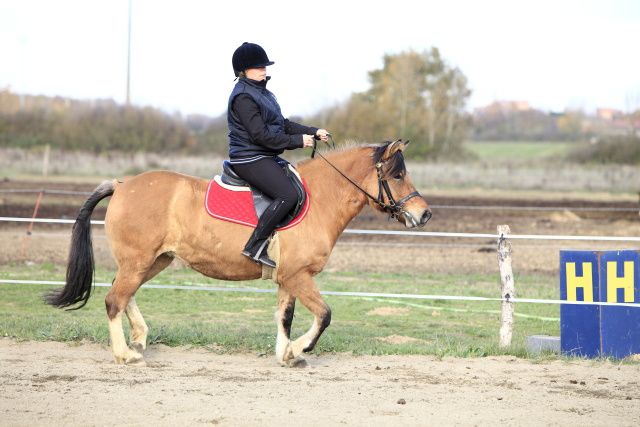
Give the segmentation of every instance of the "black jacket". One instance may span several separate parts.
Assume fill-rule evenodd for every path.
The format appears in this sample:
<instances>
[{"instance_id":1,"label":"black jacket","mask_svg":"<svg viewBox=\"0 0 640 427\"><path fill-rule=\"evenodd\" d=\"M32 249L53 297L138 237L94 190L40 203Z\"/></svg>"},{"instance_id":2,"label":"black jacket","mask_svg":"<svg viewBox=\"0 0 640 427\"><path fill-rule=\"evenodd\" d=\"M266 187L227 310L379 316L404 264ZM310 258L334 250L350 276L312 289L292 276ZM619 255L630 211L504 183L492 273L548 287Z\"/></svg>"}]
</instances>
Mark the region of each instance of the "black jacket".
<instances>
[{"instance_id":1,"label":"black jacket","mask_svg":"<svg viewBox=\"0 0 640 427\"><path fill-rule=\"evenodd\" d=\"M317 128L302 125L283 118L279 105L275 97L266 87L267 80L259 82L241 77L230 95L227 115L229 130L229 155L231 159L243 159L264 156L277 156L287 149L301 148L303 144L303 134L313 134L317 133Z\"/></svg>"}]
</instances>

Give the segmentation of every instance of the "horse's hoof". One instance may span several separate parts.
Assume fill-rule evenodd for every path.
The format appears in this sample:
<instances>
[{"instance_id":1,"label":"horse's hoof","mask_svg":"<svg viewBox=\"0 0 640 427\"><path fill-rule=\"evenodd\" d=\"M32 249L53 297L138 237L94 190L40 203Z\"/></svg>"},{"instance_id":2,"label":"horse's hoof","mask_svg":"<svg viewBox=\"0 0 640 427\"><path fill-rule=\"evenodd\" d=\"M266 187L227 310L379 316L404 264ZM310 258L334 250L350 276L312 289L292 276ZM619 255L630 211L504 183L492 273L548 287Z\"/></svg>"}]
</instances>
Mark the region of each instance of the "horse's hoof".
<instances>
[{"instance_id":1,"label":"horse's hoof","mask_svg":"<svg viewBox=\"0 0 640 427\"><path fill-rule=\"evenodd\" d=\"M134 351L130 351L123 356L114 356L114 360L116 364L123 365L142 366L146 366L146 362L144 360L143 356L139 353Z\"/></svg>"},{"instance_id":2,"label":"horse's hoof","mask_svg":"<svg viewBox=\"0 0 640 427\"><path fill-rule=\"evenodd\" d=\"M286 366L290 368L306 368L308 365L307 361L303 358L301 357L297 357L286 361Z\"/></svg>"},{"instance_id":3,"label":"horse's hoof","mask_svg":"<svg viewBox=\"0 0 640 427\"><path fill-rule=\"evenodd\" d=\"M291 345L289 343L286 348L284 353L283 360L288 361L289 361L295 358Z\"/></svg>"},{"instance_id":4,"label":"horse's hoof","mask_svg":"<svg viewBox=\"0 0 640 427\"><path fill-rule=\"evenodd\" d=\"M131 349L140 354L142 354L143 353L145 349L142 343L138 342L131 342L129 346Z\"/></svg>"},{"instance_id":5,"label":"horse's hoof","mask_svg":"<svg viewBox=\"0 0 640 427\"><path fill-rule=\"evenodd\" d=\"M129 360L125 363L130 366L142 367L146 367L147 365L145 360L141 357L139 358L133 359L129 361Z\"/></svg>"}]
</instances>

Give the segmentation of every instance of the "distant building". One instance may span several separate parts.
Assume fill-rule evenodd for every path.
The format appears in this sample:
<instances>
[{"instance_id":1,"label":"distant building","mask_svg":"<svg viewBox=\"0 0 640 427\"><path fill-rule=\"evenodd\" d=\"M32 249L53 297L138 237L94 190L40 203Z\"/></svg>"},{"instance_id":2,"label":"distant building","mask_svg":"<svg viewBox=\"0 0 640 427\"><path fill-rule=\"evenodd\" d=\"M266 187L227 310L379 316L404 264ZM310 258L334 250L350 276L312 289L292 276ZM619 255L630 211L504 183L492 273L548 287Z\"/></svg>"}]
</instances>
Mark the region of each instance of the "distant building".
<instances>
[{"instance_id":1,"label":"distant building","mask_svg":"<svg viewBox=\"0 0 640 427\"><path fill-rule=\"evenodd\" d=\"M597 108L596 113L597 118L608 121L611 121L624 115L622 111L610 108Z\"/></svg>"},{"instance_id":2,"label":"distant building","mask_svg":"<svg viewBox=\"0 0 640 427\"><path fill-rule=\"evenodd\" d=\"M528 111L532 109L528 101L509 101L505 103L513 110L518 111Z\"/></svg>"},{"instance_id":3,"label":"distant building","mask_svg":"<svg viewBox=\"0 0 640 427\"><path fill-rule=\"evenodd\" d=\"M474 110L474 114L479 115L490 114L503 113L520 112L531 111L532 109L528 101L506 100L496 101L486 106L477 108Z\"/></svg>"}]
</instances>

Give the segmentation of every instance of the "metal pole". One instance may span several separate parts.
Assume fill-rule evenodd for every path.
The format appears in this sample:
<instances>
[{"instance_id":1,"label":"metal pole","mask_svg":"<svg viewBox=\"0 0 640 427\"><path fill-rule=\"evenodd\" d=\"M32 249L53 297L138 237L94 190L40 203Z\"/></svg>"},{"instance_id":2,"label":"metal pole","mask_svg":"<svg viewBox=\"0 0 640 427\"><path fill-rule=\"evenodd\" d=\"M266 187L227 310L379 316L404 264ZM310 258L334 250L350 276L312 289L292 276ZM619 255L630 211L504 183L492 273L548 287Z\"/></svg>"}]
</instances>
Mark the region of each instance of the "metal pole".
<instances>
[{"instance_id":1,"label":"metal pole","mask_svg":"<svg viewBox=\"0 0 640 427\"><path fill-rule=\"evenodd\" d=\"M129 0L129 4L128 27L128 43L127 66L127 72L126 93L126 104L130 106L130 76L131 54L131 22L132 0Z\"/></svg>"}]
</instances>

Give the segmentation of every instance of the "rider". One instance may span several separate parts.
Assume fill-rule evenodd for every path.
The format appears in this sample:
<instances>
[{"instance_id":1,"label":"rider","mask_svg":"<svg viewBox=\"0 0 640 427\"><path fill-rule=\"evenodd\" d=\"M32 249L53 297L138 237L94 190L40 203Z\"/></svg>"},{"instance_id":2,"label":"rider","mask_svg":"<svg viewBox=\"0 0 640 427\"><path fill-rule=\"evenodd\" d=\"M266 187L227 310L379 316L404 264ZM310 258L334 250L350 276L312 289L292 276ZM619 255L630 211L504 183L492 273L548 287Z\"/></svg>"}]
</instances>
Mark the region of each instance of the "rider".
<instances>
[{"instance_id":1,"label":"rider","mask_svg":"<svg viewBox=\"0 0 640 427\"><path fill-rule=\"evenodd\" d=\"M266 247L269 238L278 224L297 203L297 193L291 181L275 159L286 150L313 146L314 135L326 142L329 134L326 130L302 125L284 118L275 96L265 87L270 77L266 75L266 66L273 65L263 48L257 44L245 42L235 50L232 59L233 71L238 80L229 97L227 118L229 130L229 157L234 170L239 176L265 194L274 200L264 212L242 253L257 262L275 268L275 262L268 257Z\"/></svg>"}]
</instances>

